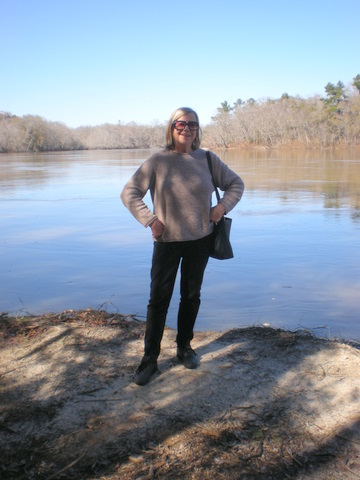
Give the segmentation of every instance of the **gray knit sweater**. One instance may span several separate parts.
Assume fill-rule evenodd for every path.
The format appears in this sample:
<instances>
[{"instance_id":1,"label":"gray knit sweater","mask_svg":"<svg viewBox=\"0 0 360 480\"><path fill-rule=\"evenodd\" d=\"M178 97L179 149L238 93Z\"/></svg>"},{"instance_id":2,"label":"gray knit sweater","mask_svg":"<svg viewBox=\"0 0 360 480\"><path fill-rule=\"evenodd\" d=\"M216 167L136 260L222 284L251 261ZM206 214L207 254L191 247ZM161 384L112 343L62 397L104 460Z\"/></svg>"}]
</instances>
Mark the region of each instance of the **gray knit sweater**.
<instances>
[{"instance_id":1,"label":"gray knit sweater","mask_svg":"<svg viewBox=\"0 0 360 480\"><path fill-rule=\"evenodd\" d=\"M198 149L188 154L182 154L164 149L154 154L141 165L124 187L121 196L123 203L141 224L147 227L157 218L166 226L163 235L156 240L166 242L196 240L209 235L213 229L213 225L209 220L212 197L214 189L207 161L205 150ZM211 151L213 173L216 184L224 193L221 202L224 206L227 213L238 203L242 196L244 189L244 184L241 178L234 172ZM153 211L144 203L143 199L149 189L150 190L153 206Z\"/></svg>"}]
</instances>

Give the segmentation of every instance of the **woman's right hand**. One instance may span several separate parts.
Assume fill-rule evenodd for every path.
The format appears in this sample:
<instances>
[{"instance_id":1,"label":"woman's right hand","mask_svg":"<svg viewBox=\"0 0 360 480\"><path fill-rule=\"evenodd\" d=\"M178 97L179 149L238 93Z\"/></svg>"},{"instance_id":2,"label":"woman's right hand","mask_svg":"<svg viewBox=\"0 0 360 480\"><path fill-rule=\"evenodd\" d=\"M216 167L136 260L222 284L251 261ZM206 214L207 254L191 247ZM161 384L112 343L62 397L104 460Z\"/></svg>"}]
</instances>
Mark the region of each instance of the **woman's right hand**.
<instances>
[{"instance_id":1,"label":"woman's right hand","mask_svg":"<svg viewBox=\"0 0 360 480\"><path fill-rule=\"evenodd\" d=\"M154 239L155 238L159 237L163 234L165 227L165 226L158 218L151 223L150 227L152 231L152 235Z\"/></svg>"}]
</instances>

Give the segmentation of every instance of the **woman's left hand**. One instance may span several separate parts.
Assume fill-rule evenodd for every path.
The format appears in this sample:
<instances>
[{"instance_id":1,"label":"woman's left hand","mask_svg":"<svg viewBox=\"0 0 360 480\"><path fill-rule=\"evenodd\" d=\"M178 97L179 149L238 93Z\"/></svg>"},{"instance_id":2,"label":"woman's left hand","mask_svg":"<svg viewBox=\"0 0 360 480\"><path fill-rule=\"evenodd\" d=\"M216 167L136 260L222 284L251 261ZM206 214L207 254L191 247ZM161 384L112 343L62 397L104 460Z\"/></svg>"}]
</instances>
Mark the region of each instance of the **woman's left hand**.
<instances>
[{"instance_id":1,"label":"woman's left hand","mask_svg":"<svg viewBox=\"0 0 360 480\"><path fill-rule=\"evenodd\" d=\"M218 203L215 207L211 208L210 213L210 221L216 223L218 223L225 214L226 213L224 205L222 203Z\"/></svg>"}]
</instances>

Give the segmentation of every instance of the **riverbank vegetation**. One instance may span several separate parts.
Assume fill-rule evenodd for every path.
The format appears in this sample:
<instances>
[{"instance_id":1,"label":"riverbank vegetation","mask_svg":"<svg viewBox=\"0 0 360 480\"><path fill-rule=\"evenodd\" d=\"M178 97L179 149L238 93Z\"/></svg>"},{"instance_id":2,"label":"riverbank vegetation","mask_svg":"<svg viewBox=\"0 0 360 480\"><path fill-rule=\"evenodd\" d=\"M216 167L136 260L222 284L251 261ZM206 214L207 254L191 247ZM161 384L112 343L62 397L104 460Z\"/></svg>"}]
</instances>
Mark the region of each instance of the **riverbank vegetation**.
<instances>
[{"instance_id":1,"label":"riverbank vegetation","mask_svg":"<svg viewBox=\"0 0 360 480\"><path fill-rule=\"evenodd\" d=\"M360 144L360 75L359 73L347 87L341 80L334 84L329 82L325 87L325 97L317 95L307 98L293 97L285 93L278 99L246 100L238 99L233 105L223 101L208 125L203 126L203 145L207 147L288 147L319 148L333 146L351 146ZM141 125L134 122L70 128L63 123L49 121L39 116L29 115L19 117L7 112L0 112L0 153L31 151L57 151L91 149L113 149L154 148L163 146L165 125L160 123L149 125Z\"/></svg>"}]
</instances>

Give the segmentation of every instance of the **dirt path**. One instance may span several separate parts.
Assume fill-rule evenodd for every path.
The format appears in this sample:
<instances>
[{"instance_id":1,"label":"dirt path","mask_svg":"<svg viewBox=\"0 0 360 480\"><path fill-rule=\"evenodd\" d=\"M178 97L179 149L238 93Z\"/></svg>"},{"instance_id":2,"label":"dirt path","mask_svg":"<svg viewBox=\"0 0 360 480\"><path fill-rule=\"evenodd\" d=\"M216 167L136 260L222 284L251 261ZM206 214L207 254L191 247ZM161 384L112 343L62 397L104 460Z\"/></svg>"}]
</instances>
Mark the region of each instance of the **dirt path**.
<instances>
[{"instance_id":1,"label":"dirt path","mask_svg":"<svg viewBox=\"0 0 360 480\"><path fill-rule=\"evenodd\" d=\"M131 383L132 375L142 355L144 324L130 317L89 310L18 319L0 315L1 345L0 479L107 479L242 479L360 479L360 351L354 346L317 338L306 332L290 332L259 327L219 332L196 333L193 346L201 357L201 367L195 371L186 370L175 358L175 331L166 329L159 363L160 373L144 388Z\"/></svg>"}]
</instances>

